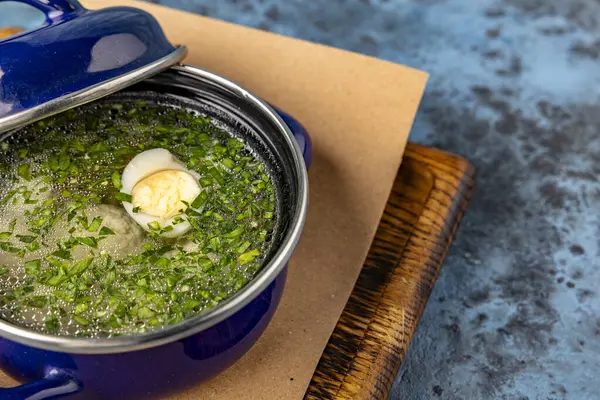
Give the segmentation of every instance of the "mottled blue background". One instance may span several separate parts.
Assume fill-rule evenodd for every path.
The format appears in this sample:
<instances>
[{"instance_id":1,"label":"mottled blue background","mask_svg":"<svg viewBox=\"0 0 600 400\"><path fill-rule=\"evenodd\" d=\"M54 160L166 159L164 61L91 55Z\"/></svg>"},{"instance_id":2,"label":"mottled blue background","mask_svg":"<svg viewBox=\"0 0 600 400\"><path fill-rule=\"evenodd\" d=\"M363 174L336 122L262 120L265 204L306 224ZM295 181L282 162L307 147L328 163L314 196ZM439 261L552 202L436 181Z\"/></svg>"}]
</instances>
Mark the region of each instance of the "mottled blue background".
<instances>
[{"instance_id":1,"label":"mottled blue background","mask_svg":"<svg viewBox=\"0 0 600 400\"><path fill-rule=\"evenodd\" d=\"M391 399L600 399L600 271L599 267L600 153L600 2L596 0L238 0L160 0L164 5L372 55L425 70L432 75L411 135L413 141L446 149L467 157L478 170L478 184L466 216L431 297L393 391ZM5 7L0 13L0 26L17 18L35 25L37 17Z\"/></svg>"}]
</instances>

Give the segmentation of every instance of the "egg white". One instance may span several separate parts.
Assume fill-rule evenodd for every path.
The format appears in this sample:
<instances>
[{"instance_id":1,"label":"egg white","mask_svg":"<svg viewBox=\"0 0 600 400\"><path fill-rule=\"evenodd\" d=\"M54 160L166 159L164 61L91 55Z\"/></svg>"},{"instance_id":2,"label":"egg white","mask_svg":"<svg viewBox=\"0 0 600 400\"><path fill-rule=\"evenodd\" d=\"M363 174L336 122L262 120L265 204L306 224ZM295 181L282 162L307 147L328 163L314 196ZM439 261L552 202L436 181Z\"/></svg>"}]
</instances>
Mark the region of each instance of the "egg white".
<instances>
[{"instance_id":1,"label":"egg white","mask_svg":"<svg viewBox=\"0 0 600 400\"><path fill-rule=\"evenodd\" d=\"M168 170L177 170L185 172L189 174L195 178L199 188L203 190L197 180L201 177L194 171L188 170L185 165L166 149L158 148L142 152L133 158L125 168L122 174L121 181L122 187L121 192L131 195L136 184L149 176L161 171ZM123 207L132 218L144 229L150 232L149 223L156 222L163 228L170 225L174 228L171 231L162 233L161 236L170 238L180 236L186 233L192 227L183 215L178 215L168 218L163 218L150 215L142 211L135 213L133 212L134 204L127 202L123 202ZM184 221L177 224L173 224L175 218L183 217Z\"/></svg>"}]
</instances>

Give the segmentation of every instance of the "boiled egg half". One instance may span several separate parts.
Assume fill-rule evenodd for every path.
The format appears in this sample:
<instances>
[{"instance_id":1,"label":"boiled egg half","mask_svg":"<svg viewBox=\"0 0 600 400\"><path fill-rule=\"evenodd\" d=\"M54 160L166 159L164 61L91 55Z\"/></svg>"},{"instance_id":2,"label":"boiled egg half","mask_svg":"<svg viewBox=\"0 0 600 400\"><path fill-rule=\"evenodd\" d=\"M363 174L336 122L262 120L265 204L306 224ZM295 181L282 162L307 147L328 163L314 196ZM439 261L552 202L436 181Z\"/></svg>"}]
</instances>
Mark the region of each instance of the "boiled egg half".
<instances>
[{"instance_id":1,"label":"boiled egg half","mask_svg":"<svg viewBox=\"0 0 600 400\"><path fill-rule=\"evenodd\" d=\"M131 195L131 202L123 202L123 206L129 215L146 231L159 233L164 237L177 237L187 232L191 227L184 214L187 207L186 203L191 204L201 192L202 188L198 182L199 176L196 172L188 170L185 165L166 149L157 148L142 152L133 158L124 169L121 179L122 187L121 192Z\"/></svg>"}]
</instances>

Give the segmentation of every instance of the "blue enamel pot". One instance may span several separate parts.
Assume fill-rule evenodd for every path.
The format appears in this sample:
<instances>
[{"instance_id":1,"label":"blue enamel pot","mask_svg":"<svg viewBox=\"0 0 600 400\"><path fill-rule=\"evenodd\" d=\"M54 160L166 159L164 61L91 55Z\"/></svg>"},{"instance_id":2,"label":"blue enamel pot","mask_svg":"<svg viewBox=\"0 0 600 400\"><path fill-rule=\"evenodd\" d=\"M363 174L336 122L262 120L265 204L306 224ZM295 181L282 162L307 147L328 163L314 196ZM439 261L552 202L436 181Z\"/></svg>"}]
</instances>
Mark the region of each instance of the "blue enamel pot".
<instances>
[{"instance_id":1,"label":"blue enamel pot","mask_svg":"<svg viewBox=\"0 0 600 400\"><path fill-rule=\"evenodd\" d=\"M286 279L287 263L300 237L306 217L308 193L307 168L311 160L311 140L301 124L282 111L274 108L237 84L215 74L190 66L178 64L185 54L185 48L172 46L165 38L157 22L145 12L130 8L113 8L89 12L75 2L64 0L38 1L26 1L47 13L47 26L0 42L0 133L5 132L0 139L19 134L19 128L47 116L93 101L107 102L159 98L163 101L213 114L240 128L247 140L270 163L279 195L279 229L274 235L275 246L257 276L237 293L209 311L168 327L140 335L98 339L55 336L30 331L0 319L0 369L24 384L18 387L0 389L0 399L131 399L156 398L199 384L229 367L250 349L266 328L278 305Z\"/></svg>"}]
</instances>

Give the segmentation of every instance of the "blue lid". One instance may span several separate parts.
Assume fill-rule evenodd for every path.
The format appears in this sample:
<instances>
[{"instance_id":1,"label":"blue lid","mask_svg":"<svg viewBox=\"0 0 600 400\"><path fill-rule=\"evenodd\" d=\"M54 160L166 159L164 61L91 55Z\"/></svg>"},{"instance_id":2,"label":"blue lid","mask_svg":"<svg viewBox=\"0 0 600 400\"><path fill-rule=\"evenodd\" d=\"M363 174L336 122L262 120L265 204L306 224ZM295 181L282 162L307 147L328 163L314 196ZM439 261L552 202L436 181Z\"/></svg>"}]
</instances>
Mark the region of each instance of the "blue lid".
<instances>
[{"instance_id":1,"label":"blue lid","mask_svg":"<svg viewBox=\"0 0 600 400\"><path fill-rule=\"evenodd\" d=\"M145 11L128 7L114 7L93 11L84 9L76 0L17 0L33 6L44 12L46 17L46 24L38 29L0 40L0 132L4 132L107 95L154 75L182 60L186 54L186 47L172 45L166 38L157 21Z\"/></svg>"}]
</instances>

